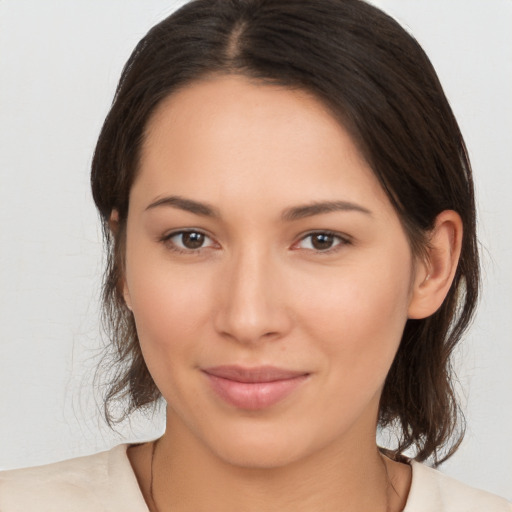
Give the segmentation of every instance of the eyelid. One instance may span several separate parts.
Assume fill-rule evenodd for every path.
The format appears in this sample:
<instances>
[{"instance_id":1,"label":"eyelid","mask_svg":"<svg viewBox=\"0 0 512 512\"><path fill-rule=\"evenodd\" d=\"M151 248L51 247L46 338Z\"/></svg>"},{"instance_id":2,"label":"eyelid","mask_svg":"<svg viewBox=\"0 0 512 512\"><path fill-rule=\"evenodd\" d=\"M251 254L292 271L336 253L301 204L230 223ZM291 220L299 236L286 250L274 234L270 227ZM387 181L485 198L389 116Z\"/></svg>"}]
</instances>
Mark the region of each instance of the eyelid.
<instances>
[{"instance_id":1,"label":"eyelid","mask_svg":"<svg viewBox=\"0 0 512 512\"><path fill-rule=\"evenodd\" d=\"M183 254L199 254L206 250L219 244L208 233L201 229L197 228L184 228L182 229L174 230L160 237L159 241L165 244L172 251ZM317 254L328 254L336 252L345 246L353 244L351 236L327 229L317 229L301 234L297 241L292 246L292 250L301 250L310 251ZM203 235L212 242L210 245L204 246L194 249L181 248L170 240L175 237L186 233L197 233ZM312 248L296 248L297 245L308 238L319 234L326 235L338 239L338 243L332 247L324 250Z\"/></svg>"},{"instance_id":2,"label":"eyelid","mask_svg":"<svg viewBox=\"0 0 512 512\"><path fill-rule=\"evenodd\" d=\"M297 250L301 250L310 251L322 255L333 253L341 250L344 246L353 244L352 239L350 236L335 231L318 229L303 234L299 237L298 241L293 244L292 248L309 237L320 234L325 235L332 236L340 241L332 247L328 249L322 250L311 248L313 249L294 249Z\"/></svg>"},{"instance_id":3,"label":"eyelid","mask_svg":"<svg viewBox=\"0 0 512 512\"><path fill-rule=\"evenodd\" d=\"M197 228L184 228L171 231L159 238L159 241L163 243L168 248L174 252L185 254L199 254L203 252L203 250L207 249L216 245L218 245L212 237L208 233L201 229ZM185 234L186 233L197 233L205 236L205 237L213 242L212 244L194 249L183 248L173 243L171 239L177 236Z\"/></svg>"}]
</instances>

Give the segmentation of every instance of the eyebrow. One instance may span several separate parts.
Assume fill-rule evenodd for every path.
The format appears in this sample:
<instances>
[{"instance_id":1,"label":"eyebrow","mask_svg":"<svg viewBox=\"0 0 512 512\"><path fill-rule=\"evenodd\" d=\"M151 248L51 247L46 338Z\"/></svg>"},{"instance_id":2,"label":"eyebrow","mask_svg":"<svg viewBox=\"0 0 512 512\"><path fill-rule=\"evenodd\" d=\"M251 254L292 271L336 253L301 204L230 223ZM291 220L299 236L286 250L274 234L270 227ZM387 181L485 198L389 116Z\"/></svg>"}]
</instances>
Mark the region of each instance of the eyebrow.
<instances>
[{"instance_id":1,"label":"eyebrow","mask_svg":"<svg viewBox=\"0 0 512 512\"><path fill-rule=\"evenodd\" d=\"M283 211L281 218L283 221L290 222L317 215L322 214L340 211L353 211L363 213L372 216L372 212L366 208L355 203L344 201L322 201L288 208ZM219 210L213 206L208 204L179 196L167 196L156 200L146 207L146 211L163 206L177 208L200 216L216 218L221 218Z\"/></svg>"},{"instance_id":2,"label":"eyebrow","mask_svg":"<svg viewBox=\"0 0 512 512\"><path fill-rule=\"evenodd\" d=\"M200 216L219 218L221 213L214 207L208 204L184 198L180 196L167 196L162 198L158 199L147 206L146 211L161 206L168 206L184 210Z\"/></svg>"},{"instance_id":3,"label":"eyebrow","mask_svg":"<svg viewBox=\"0 0 512 512\"><path fill-rule=\"evenodd\" d=\"M293 221L312 216L322 214L340 211L353 211L363 213L368 215L372 215L371 211L364 207L354 203L346 201L324 201L322 202L314 202L310 204L288 208L282 214L282 220L287 221Z\"/></svg>"}]
</instances>

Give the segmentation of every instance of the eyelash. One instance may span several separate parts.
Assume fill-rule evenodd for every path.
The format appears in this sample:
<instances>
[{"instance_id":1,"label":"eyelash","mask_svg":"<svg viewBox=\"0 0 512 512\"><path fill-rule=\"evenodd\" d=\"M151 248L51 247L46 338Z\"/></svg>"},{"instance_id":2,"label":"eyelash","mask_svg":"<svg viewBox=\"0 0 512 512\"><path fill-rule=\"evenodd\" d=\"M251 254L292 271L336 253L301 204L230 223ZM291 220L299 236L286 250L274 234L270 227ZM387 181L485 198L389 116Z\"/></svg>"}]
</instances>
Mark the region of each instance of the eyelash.
<instances>
[{"instance_id":1,"label":"eyelash","mask_svg":"<svg viewBox=\"0 0 512 512\"><path fill-rule=\"evenodd\" d=\"M353 244L351 240L347 235L342 235L336 232L328 230L317 230L304 234L299 240L300 243L310 237L317 235L323 235L327 236L332 237L339 242L328 249L324 250L306 249L314 251L317 255L326 255L337 252L345 246Z\"/></svg>"},{"instance_id":2,"label":"eyelash","mask_svg":"<svg viewBox=\"0 0 512 512\"><path fill-rule=\"evenodd\" d=\"M201 247L197 249L183 249L179 247L170 240L176 236L183 235L189 233L193 233L202 235L207 238L211 238L207 234L200 230L194 229L187 230L181 230L172 232L162 237L160 240L167 248L173 252L180 254L191 255L200 255L207 247Z\"/></svg>"},{"instance_id":3,"label":"eyelash","mask_svg":"<svg viewBox=\"0 0 512 512\"><path fill-rule=\"evenodd\" d=\"M189 229L191 230L181 230L172 232L162 237L159 241L165 245L171 251L179 254L192 255L201 255L207 247L201 247L197 249L182 249L170 240L174 237L188 233L193 233L202 235L207 238L211 238L207 234L200 230ZM329 230L318 230L304 234L299 240L299 242L303 241L310 237L317 235L322 235L331 236L338 240L338 243L329 249L323 250L305 249L307 250L311 250L320 255L330 254L338 251L344 246L353 244L350 238Z\"/></svg>"}]
</instances>

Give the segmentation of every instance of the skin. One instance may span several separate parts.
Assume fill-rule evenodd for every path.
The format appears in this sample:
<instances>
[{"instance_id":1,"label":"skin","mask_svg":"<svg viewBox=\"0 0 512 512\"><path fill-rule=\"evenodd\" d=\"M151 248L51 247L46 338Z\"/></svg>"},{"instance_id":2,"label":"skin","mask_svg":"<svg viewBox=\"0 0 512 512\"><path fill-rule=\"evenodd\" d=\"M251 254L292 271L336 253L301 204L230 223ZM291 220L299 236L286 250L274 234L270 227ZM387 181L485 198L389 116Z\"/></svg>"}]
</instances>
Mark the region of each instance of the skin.
<instances>
[{"instance_id":1,"label":"skin","mask_svg":"<svg viewBox=\"0 0 512 512\"><path fill-rule=\"evenodd\" d=\"M457 213L447 211L438 216L426 262L414 258L399 218L348 133L315 98L305 92L261 84L239 76L219 76L191 84L163 101L149 122L138 175L131 190L127 227L124 294L128 307L133 311L144 359L167 404L167 426L153 461L155 499L159 510L187 511L220 510L269 511L383 511L389 499L392 510L403 510L410 482L410 467L381 457L374 441L379 399L407 318L427 317L439 307L449 288L459 256L462 227ZM213 392L203 368L234 364L246 367L269 365L301 371L308 376L289 396L269 407L251 412L231 405ZM155 509L149 494L151 444L132 447L128 453L146 500ZM283 220L283 213L294 207L325 201L350 203L350 208ZM160 201L172 195L207 204L219 214L214 218ZM178 231L186 229L205 234L203 247L194 249ZM311 232L334 232L329 249L315 247Z\"/></svg>"}]
</instances>

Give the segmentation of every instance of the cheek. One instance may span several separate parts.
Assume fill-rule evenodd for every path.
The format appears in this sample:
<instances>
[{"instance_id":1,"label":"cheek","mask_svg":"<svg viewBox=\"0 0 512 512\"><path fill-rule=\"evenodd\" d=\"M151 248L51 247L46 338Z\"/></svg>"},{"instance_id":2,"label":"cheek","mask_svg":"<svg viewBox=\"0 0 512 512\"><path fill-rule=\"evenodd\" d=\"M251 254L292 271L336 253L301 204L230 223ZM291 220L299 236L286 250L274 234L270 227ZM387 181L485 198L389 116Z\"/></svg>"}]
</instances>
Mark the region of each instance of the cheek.
<instances>
[{"instance_id":1,"label":"cheek","mask_svg":"<svg viewBox=\"0 0 512 512\"><path fill-rule=\"evenodd\" d=\"M407 317L411 271L408 247L404 247L402 251L389 250L388 254L381 254L340 269L338 274L326 279L309 282L306 287L310 293L302 295L301 317L303 324L322 352L327 356L326 361L333 371L329 373L337 378L342 375L354 382L371 388L381 384L385 378L399 345Z\"/></svg>"},{"instance_id":2,"label":"cheek","mask_svg":"<svg viewBox=\"0 0 512 512\"><path fill-rule=\"evenodd\" d=\"M128 282L132 301L132 305L140 341L142 346L150 343L156 345L161 350L178 349L185 341L189 342L204 322L201 318L201 311L205 310L208 294L206 290L207 286L204 280L200 283L186 273L174 272L170 269L159 269L157 265L153 265L149 268L140 269Z\"/></svg>"},{"instance_id":3,"label":"cheek","mask_svg":"<svg viewBox=\"0 0 512 512\"><path fill-rule=\"evenodd\" d=\"M132 299L132 305L141 351L149 371L156 385L169 404L193 403L197 394L195 388L197 383L189 378L190 370L194 369L204 350L204 345L200 342L206 338L206 327L209 295L206 291L204 279L200 284L194 274L180 271L171 268L168 263L163 265L155 260L151 265L148 261L138 266L134 260L134 267L138 272L126 276Z\"/></svg>"},{"instance_id":4,"label":"cheek","mask_svg":"<svg viewBox=\"0 0 512 512\"><path fill-rule=\"evenodd\" d=\"M209 287L207 272L197 270L201 265L178 266L173 263L164 250L132 228L128 233L126 253L126 286L135 320L141 349L148 368L157 382L159 373L168 373L170 365L177 369L181 356L193 351L198 339L203 337L200 333L208 317L206 313L211 294L206 291Z\"/></svg>"}]
</instances>

